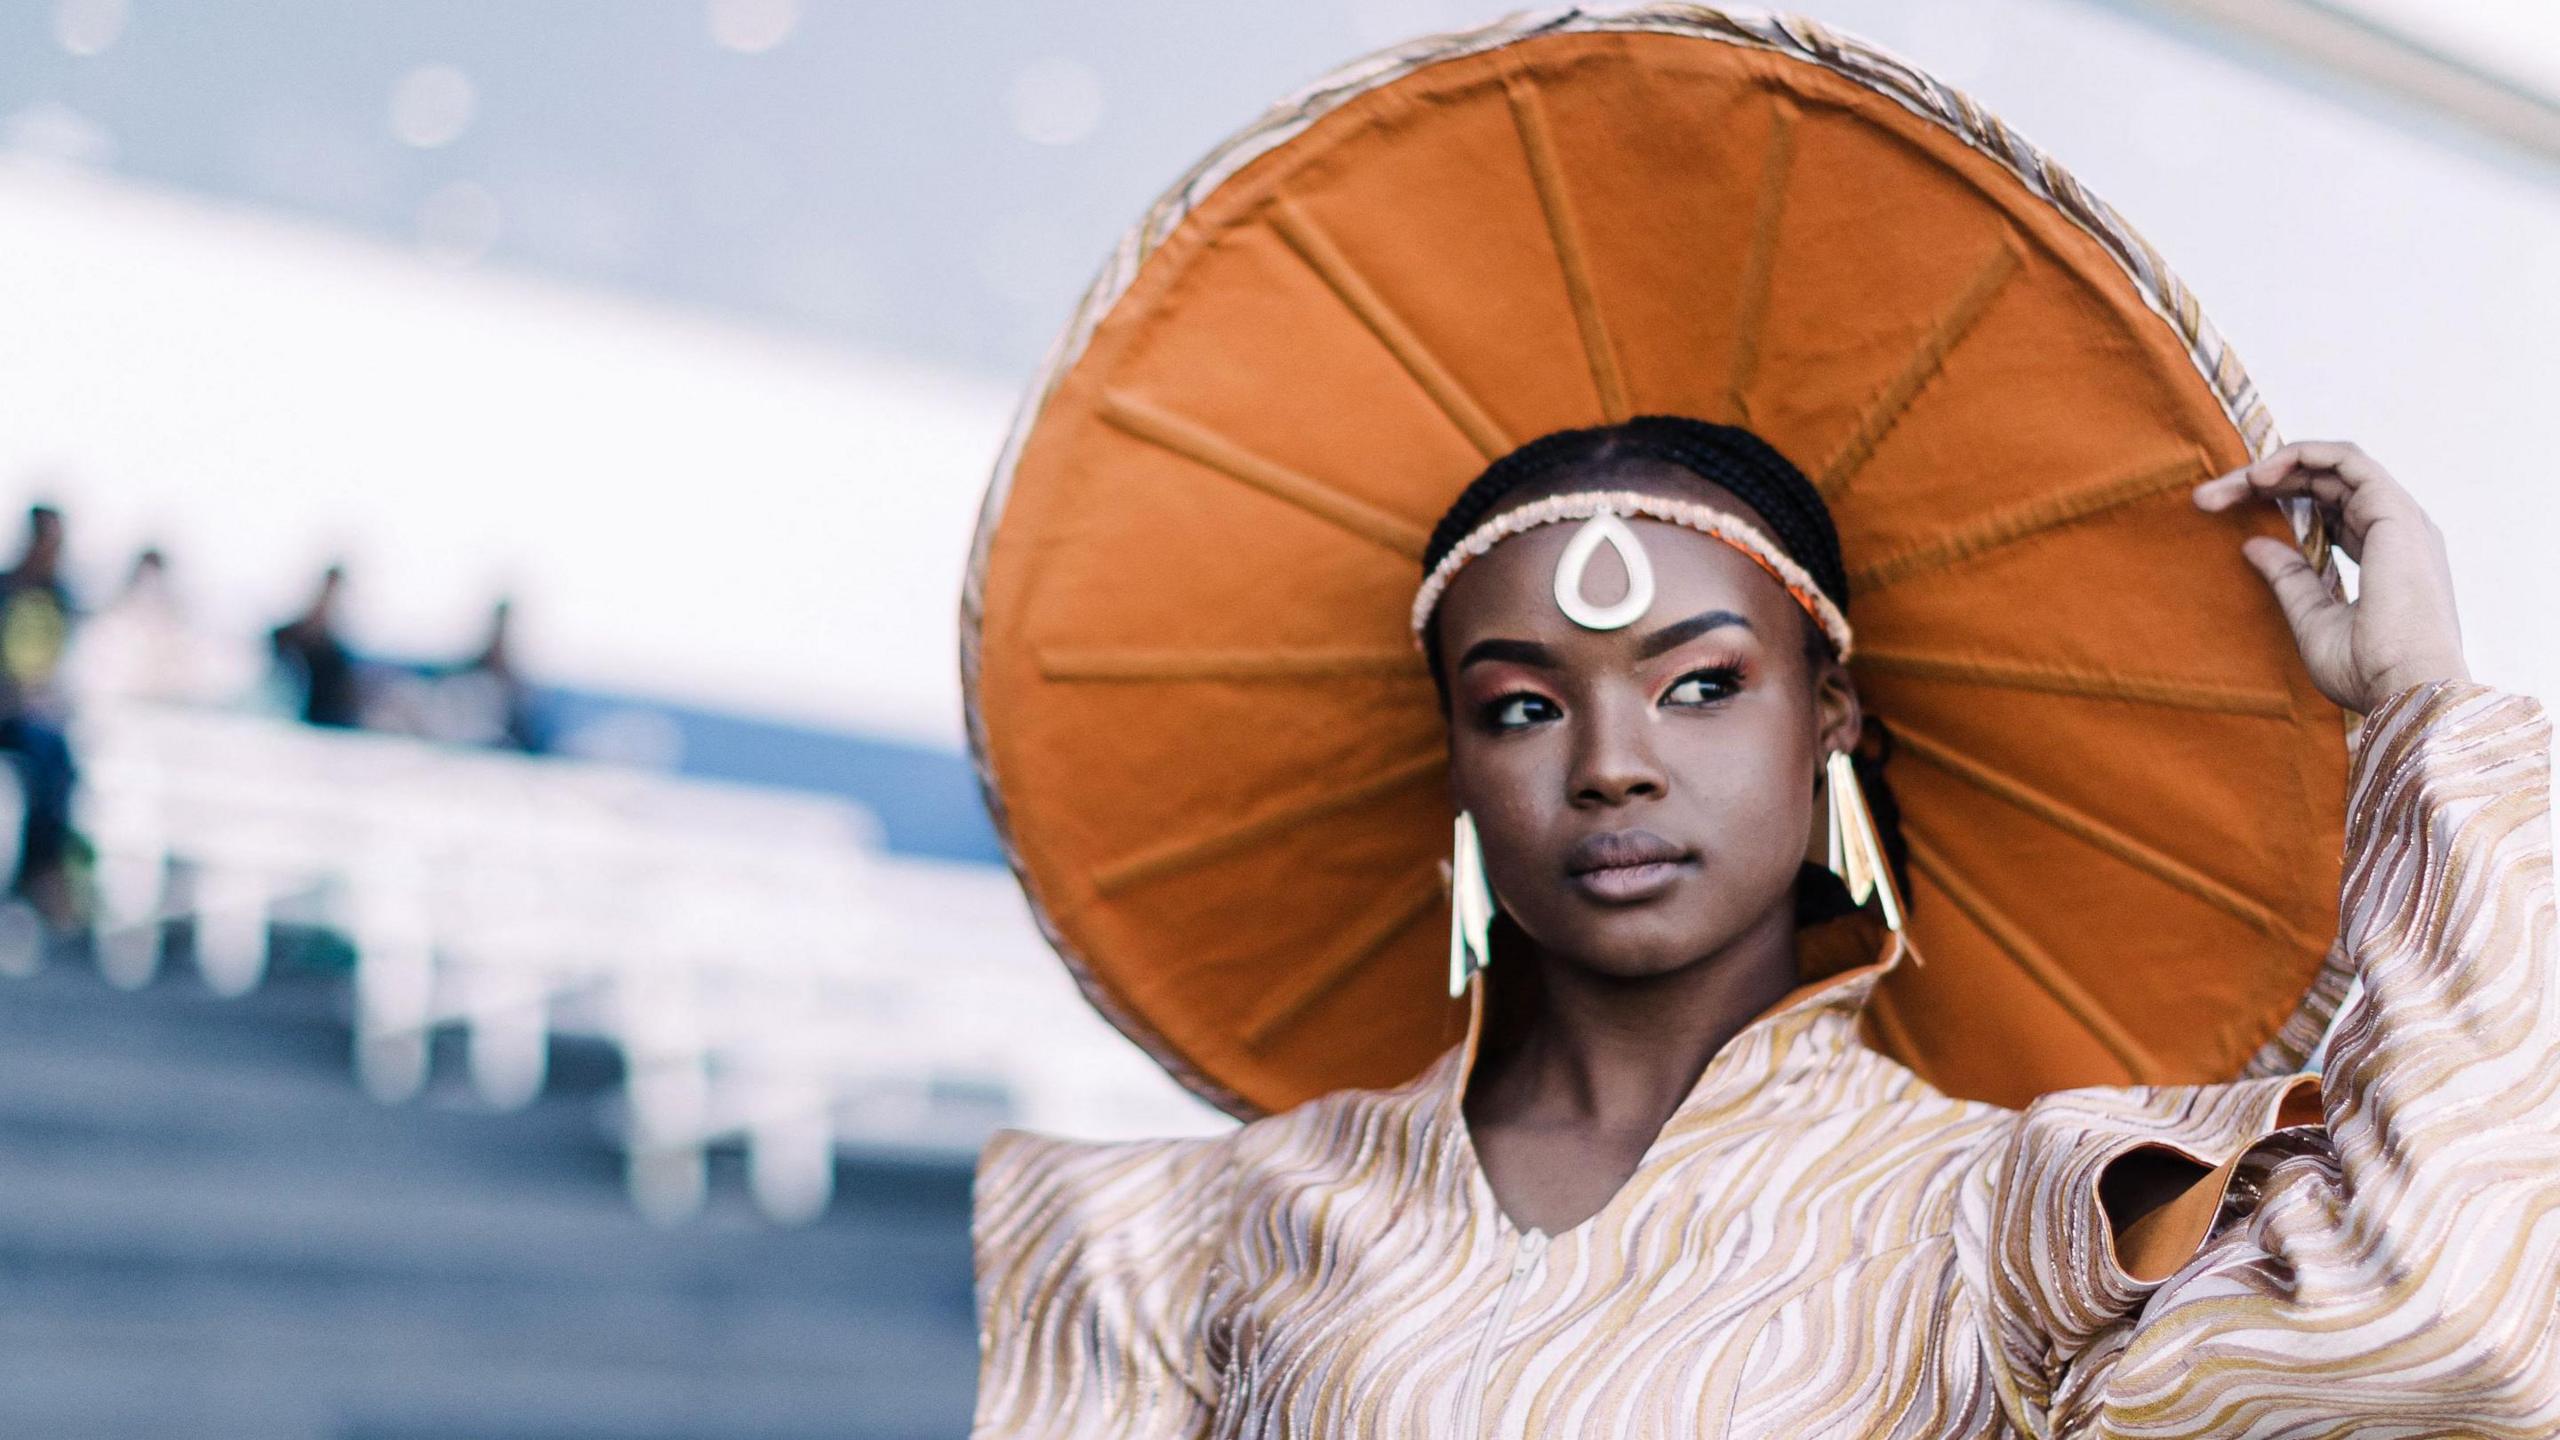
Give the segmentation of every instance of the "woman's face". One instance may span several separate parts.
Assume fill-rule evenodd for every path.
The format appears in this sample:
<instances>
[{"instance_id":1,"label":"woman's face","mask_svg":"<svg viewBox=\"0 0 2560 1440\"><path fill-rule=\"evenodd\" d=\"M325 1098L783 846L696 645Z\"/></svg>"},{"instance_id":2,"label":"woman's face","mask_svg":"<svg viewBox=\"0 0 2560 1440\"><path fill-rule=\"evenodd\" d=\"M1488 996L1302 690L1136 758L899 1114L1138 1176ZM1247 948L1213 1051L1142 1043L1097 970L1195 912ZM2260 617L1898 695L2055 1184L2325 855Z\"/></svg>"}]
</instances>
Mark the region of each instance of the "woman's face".
<instances>
[{"instance_id":1,"label":"woman's face","mask_svg":"<svg viewBox=\"0 0 2560 1440\"><path fill-rule=\"evenodd\" d=\"M1565 616L1554 601L1555 570L1579 523L1550 524L1505 541L1460 572L1435 620L1451 706L1451 771L1456 803L1475 818L1492 887L1505 913L1551 958L1625 979L1664 974L1713 954L1793 904L1793 884L1813 830L1822 759L1857 735L1858 702L1841 665L1808 649L1808 621L1787 592L1741 552L1692 530L1639 518L1627 521L1652 561L1657 595L1648 612L1621 630L1587 631ZM1623 461L1537 490L1628 488L1705 502L1758 521L1732 494L1660 461ZM1603 606L1625 593L1625 570L1605 545L1585 572L1584 596Z\"/></svg>"}]
</instances>

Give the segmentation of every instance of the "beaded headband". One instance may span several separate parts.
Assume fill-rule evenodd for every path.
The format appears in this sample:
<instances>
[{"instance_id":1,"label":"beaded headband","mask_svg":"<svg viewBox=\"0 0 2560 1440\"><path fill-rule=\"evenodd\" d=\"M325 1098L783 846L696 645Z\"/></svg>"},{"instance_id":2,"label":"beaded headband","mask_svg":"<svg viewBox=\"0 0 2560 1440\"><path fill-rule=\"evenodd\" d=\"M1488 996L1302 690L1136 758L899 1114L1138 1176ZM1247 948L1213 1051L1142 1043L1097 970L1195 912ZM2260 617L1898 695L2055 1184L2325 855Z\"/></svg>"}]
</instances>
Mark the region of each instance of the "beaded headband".
<instances>
[{"instance_id":1,"label":"beaded headband","mask_svg":"<svg viewBox=\"0 0 2560 1440\"><path fill-rule=\"evenodd\" d=\"M1777 547L1761 530L1734 514L1699 503L1634 491L1569 492L1508 510L1486 521L1453 546L1424 580L1413 602L1410 625L1418 648L1438 603L1461 569L1499 543L1537 527L1568 521L1637 516L1686 528L1719 541L1744 554L1779 583L1818 625L1837 657L1845 661L1852 651L1852 632L1843 614L1803 567ZM1630 573L1630 599L1651 586L1638 580L1642 552L1599 526L1577 537L1559 570L1558 600L1576 620L1590 628L1613 628L1631 622L1643 608L1624 601L1604 609L1589 607L1577 594L1583 560L1603 542L1618 550ZM1636 612L1618 618L1622 606Z\"/></svg>"}]
</instances>

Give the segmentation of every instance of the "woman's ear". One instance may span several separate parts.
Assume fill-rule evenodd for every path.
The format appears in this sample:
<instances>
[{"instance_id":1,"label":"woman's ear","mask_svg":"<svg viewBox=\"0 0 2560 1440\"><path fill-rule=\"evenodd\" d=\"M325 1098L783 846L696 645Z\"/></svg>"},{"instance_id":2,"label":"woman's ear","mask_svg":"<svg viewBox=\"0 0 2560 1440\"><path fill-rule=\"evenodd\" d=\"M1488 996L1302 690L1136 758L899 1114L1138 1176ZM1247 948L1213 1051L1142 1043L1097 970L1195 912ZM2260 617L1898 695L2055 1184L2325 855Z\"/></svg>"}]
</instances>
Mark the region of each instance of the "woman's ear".
<instances>
[{"instance_id":1,"label":"woman's ear","mask_svg":"<svg viewBox=\"0 0 2560 1440\"><path fill-rule=\"evenodd\" d=\"M1845 666L1825 651L1813 660L1812 672L1816 750L1815 758L1815 801L1809 819L1806 864L1827 871L1829 853L1828 806L1822 797L1827 796L1828 772L1824 767L1831 753L1853 750L1864 726L1861 702Z\"/></svg>"},{"instance_id":2,"label":"woman's ear","mask_svg":"<svg viewBox=\"0 0 2560 1440\"><path fill-rule=\"evenodd\" d=\"M1855 685L1845 664L1826 654L1818 663L1814 676L1814 692L1817 732L1823 754L1855 749L1863 728L1863 710Z\"/></svg>"}]
</instances>

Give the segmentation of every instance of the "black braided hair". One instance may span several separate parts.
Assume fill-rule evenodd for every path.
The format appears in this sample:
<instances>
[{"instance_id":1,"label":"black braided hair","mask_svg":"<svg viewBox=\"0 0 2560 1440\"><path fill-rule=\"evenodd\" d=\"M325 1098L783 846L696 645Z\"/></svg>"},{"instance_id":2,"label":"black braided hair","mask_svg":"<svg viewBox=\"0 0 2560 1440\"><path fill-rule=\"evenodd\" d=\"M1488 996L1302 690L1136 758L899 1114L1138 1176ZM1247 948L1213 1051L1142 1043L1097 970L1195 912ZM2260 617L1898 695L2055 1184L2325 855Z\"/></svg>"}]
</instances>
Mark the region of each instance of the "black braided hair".
<instances>
[{"instance_id":1,"label":"black braided hair","mask_svg":"<svg viewBox=\"0 0 2560 1440\"><path fill-rule=\"evenodd\" d=\"M1426 575L1467 535L1503 508L1502 500L1523 487L1564 471L1595 469L1623 459L1648 458L1675 465L1728 490L1756 512L1779 545L1807 570L1823 593L1845 612L1849 601L1848 584L1836 530L1826 505L1804 474L1766 441L1747 429L1674 416L1640 416L1617 424L1555 432L1523 445L1493 463L1457 497L1432 532L1422 560Z\"/></svg>"},{"instance_id":2,"label":"black braided hair","mask_svg":"<svg viewBox=\"0 0 2560 1440\"><path fill-rule=\"evenodd\" d=\"M1824 501L1804 473L1768 442L1748 429L1677 416L1647 415L1608 425L1559 431L1534 439L1496 460L1462 491L1434 527L1421 560L1425 576L1472 531L1505 509L1507 498L1565 472L1599 470L1624 459L1653 459L1673 465L1727 490L1744 503L1783 550L1807 571L1819 589L1845 613L1851 596L1836 526ZM1908 898L1907 847L1899 828L1899 807L1883 772L1893 743L1881 717L1869 715L1851 757L1900 891ZM1422 638L1435 685L1444 685L1435 616ZM1801 919L1834 908L1825 897L1800 895ZM1815 653L1828 653L1818 627L1808 625ZM1837 889L1837 881L1817 868L1815 872Z\"/></svg>"}]
</instances>

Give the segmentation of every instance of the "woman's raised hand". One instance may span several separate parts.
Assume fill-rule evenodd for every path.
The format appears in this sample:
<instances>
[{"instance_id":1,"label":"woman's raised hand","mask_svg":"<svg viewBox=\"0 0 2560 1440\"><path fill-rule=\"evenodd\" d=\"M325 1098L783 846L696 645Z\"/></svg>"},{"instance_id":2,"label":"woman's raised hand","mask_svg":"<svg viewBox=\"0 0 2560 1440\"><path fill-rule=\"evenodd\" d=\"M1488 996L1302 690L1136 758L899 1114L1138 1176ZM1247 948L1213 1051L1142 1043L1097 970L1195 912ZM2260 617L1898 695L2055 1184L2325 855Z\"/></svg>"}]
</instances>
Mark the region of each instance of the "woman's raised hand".
<instances>
[{"instance_id":1,"label":"woman's raised hand","mask_svg":"<svg viewBox=\"0 0 2560 1440\"><path fill-rule=\"evenodd\" d=\"M2248 466L2204 482L2193 491L2196 504L2207 512L2222 512L2250 497L2307 497L2324 511L2331 537L2359 568L2358 598L2352 603L2335 598L2292 543L2260 535L2245 542L2242 552L2272 587L2318 690L2345 709L2366 713L2402 689L2435 680L2469 678L2443 536L2406 489L2358 447L2346 442L2306 441L2286 445Z\"/></svg>"}]
</instances>

